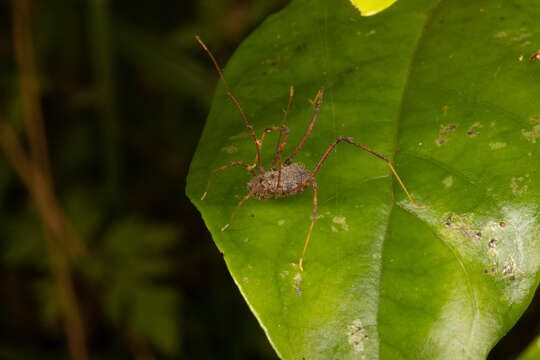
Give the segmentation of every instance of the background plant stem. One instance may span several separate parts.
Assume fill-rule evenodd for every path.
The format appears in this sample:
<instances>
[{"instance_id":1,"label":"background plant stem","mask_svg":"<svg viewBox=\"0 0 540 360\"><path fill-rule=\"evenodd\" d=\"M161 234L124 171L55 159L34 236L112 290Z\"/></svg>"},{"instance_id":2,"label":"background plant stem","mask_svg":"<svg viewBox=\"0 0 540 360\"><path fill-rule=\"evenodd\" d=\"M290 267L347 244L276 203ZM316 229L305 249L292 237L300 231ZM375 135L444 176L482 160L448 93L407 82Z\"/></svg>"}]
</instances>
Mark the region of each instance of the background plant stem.
<instances>
[{"instance_id":1,"label":"background plant stem","mask_svg":"<svg viewBox=\"0 0 540 360\"><path fill-rule=\"evenodd\" d=\"M64 318L65 330L71 355L77 360L84 360L88 359L83 321L77 301L66 252L66 248L76 249L73 253L82 254L84 247L59 209L54 193L51 172L49 164L47 144L45 129L39 97L39 89L35 64L31 32L31 3L27 0L12 0L13 18L13 39L16 60L19 71L19 79L21 99L23 106L24 122L30 149L29 156L25 155L24 149L7 123L3 122L0 131L0 142L8 158L33 197L43 224L44 235L49 255L50 263L58 289Z\"/></svg>"}]
</instances>

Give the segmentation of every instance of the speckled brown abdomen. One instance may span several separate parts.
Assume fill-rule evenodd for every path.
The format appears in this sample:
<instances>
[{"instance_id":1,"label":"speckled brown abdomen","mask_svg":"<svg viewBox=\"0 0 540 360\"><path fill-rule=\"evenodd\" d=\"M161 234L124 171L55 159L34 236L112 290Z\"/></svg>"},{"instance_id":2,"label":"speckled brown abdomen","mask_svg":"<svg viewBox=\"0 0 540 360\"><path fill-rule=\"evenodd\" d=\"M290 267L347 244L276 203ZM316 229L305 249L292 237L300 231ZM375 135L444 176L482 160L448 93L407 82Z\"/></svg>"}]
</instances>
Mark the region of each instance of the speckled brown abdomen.
<instances>
[{"instance_id":1,"label":"speckled brown abdomen","mask_svg":"<svg viewBox=\"0 0 540 360\"><path fill-rule=\"evenodd\" d=\"M250 193L256 198L260 200L265 200L272 197L277 198L295 194L303 191L309 184L310 173L305 167L297 163L281 167L281 176L278 187L279 170L268 171L253 178L247 185Z\"/></svg>"}]
</instances>

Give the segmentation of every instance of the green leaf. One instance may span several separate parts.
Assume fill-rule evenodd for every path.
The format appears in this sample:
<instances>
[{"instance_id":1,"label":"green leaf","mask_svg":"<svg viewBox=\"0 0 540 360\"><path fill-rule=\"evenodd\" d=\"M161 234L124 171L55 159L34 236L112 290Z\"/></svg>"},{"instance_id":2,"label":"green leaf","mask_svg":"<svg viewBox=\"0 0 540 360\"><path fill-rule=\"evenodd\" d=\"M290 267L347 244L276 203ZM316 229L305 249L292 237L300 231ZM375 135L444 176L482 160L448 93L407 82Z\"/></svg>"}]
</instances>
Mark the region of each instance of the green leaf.
<instances>
[{"instance_id":1,"label":"green leaf","mask_svg":"<svg viewBox=\"0 0 540 360\"><path fill-rule=\"evenodd\" d=\"M523 353L521 353L517 359L518 360L535 360L540 358L540 337L537 337L536 339L532 341Z\"/></svg>"},{"instance_id":2,"label":"green leaf","mask_svg":"<svg viewBox=\"0 0 540 360\"><path fill-rule=\"evenodd\" d=\"M398 0L350 0L353 5L360 11L363 16L369 16L374 15L386 9Z\"/></svg>"},{"instance_id":3,"label":"green leaf","mask_svg":"<svg viewBox=\"0 0 540 360\"><path fill-rule=\"evenodd\" d=\"M312 132L296 160L311 170L336 137L343 134L389 157L417 202L428 208L414 209L382 160L347 144L339 144L318 173L318 216L301 273L297 265L308 230L312 211L312 191L269 201L247 200L225 232L220 231L240 199L247 194L246 184L252 177L241 167L218 173L204 201L200 200L211 171L232 161L253 162L255 147L238 113L220 84L188 176L187 194L200 211L237 284L280 357L288 359L482 359L524 312L537 286L540 261L539 189L539 101L540 65L526 60L540 45L537 22L540 7L531 1L434 1L400 1L377 17L360 18L348 2L295 0L282 12L268 18L240 47L226 66L225 78L258 134L267 126L279 126L287 102L289 85L295 85L295 95L287 123L291 132L284 154L290 154L304 133L313 113L312 99L321 85L325 86L324 101ZM267 169L272 160L277 134L266 136L262 156Z\"/></svg>"}]
</instances>

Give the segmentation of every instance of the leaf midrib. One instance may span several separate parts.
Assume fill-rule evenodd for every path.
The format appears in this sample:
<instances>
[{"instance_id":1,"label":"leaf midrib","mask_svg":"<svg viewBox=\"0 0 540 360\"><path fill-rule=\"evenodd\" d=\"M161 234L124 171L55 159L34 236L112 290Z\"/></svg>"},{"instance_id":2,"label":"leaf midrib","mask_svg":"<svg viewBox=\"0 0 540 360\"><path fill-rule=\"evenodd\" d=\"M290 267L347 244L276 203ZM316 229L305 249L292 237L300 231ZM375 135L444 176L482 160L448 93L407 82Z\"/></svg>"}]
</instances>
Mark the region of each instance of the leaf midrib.
<instances>
[{"instance_id":1,"label":"leaf midrib","mask_svg":"<svg viewBox=\"0 0 540 360\"><path fill-rule=\"evenodd\" d=\"M443 0L438 0L426 15L424 24L413 49L407 72L401 93L400 101L397 114L395 121L395 126L393 143L393 147L391 155L391 161L394 165L399 136L399 131L405 98L408 88L414 63L417 57L419 47L435 12L440 6ZM394 177L390 169L389 171L391 200L390 209L388 213L388 219L381 246L381 253L379 259L379 285L377 301L377 313L376 317L377 321L378 356L380 359L380 351L381 337L379 323L381 295L382 291L382 283L384 251L385 245L390 227L390 224L394 208L396 205L394 193ZM462 261L454 249L451 248L437 233L436 235L449 249L458 262L467 280L467 287L471 295L473 301L474 317L469 338L469 345L472 340L475 325L477 320L478 310L478 306L476 297L470 283L470 277ZM408 211L407 212L415 216L423 222L425 222L415 214ZM429 225L430 231L433 231Z\"/></svg>"}]
</instances>

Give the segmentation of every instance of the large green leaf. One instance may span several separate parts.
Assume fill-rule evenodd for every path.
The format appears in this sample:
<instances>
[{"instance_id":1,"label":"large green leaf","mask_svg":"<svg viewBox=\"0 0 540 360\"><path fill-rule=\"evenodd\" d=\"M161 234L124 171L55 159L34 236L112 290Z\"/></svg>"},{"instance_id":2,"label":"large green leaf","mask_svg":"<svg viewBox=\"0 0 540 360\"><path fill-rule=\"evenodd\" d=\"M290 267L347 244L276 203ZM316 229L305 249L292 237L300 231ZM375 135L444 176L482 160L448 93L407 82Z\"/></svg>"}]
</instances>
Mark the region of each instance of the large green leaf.
<instances>
[{"instance_id":1,"label":"large green leaf","mask_svg":"<svg viewBox=\"0 0 540 360\"><path fill-rule=\"evenodd\" d=\"M295 97L287 123L292 132L284 152L289 154L302 137L314 109L308 101L322 84L327 88L317 122L297 160L312 169L330 143L343 134L390 157L414 198L427 208L414 209L382 160L347 144L339 144L318 173L319 213L302 273L297 264L309 226L312 207L312 191L276 200L247 200L226 232L220 231L239 200L247 193L248 172L237 167L218 174L204 202L200 200L211 170L235 160L253 162L255 147L235 109L220 84L189 174L187 193L202 215L237 284L280 357L290 359L356 358L361 359L482 359L526 309L537 286L540 261L539 204L540 64L526 60L540 45L540 5L528 0L400 1L376 17L363 18L347 1L295 0L282 12L268 18L240 47L226 67L225 77L259 135L265 126L279 125L287 102L289 85L295 85ZM270 164L278 135L266 136L263 152L264 164Z\"/></svg>"}]
</instances>

